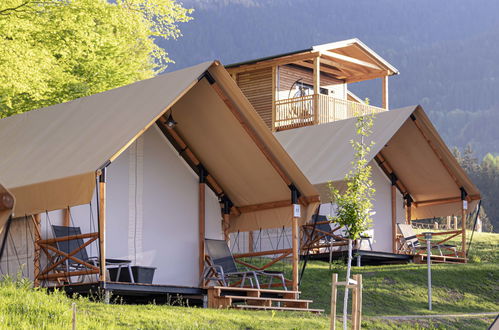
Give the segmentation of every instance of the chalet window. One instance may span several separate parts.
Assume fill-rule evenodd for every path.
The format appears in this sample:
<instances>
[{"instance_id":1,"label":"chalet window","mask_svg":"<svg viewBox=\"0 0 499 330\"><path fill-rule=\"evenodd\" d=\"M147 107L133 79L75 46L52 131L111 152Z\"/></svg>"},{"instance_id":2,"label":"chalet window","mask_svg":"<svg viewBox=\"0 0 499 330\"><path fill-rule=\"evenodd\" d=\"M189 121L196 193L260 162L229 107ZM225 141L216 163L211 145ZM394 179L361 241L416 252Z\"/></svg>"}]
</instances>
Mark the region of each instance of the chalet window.
<instances>
[{"instance_id":1,"label":"chalet window","mask_svg":"<svg viewBox=\"0 0 499 330\"><path fill-rule=\"evenodd\" d=\"M295 92L293 96L294 97L300 97L304 96L311 95L314 93L313 88L313 86L309 84L298 82L295 86ZM329 90L321 87L320 90L320 94L327 95L329 95Z\"/></svg>"}]
</instances>

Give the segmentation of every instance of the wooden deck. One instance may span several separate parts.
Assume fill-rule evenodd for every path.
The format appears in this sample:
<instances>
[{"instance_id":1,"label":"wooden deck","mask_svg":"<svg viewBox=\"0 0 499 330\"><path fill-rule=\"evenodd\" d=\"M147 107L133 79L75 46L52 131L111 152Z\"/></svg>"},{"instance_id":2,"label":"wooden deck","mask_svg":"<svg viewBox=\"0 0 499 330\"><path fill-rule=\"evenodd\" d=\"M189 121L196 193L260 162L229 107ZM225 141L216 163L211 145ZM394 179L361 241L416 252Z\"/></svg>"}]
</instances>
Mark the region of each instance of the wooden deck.
<instances>
[{"instance_id":1,"label":"wooden deck","mask_svg":"<svg viewBox=\"0 0 499 330\"><path fill-rule=\"evenodd\" d=\"M154 302L159 304L164 303L177 303L192 306L201 306L205 305L206 290L196 287L177 286L153 284L118 282L94 282L90 283L71 284L51 287L47 289L52 290L57 289L64 290L68 295L72 295L76 293L83 296L90 296L97 297L101 295L104 290L112 292L112 297L121 299L123 302L136 304Z\"/></svg>"},{"instance_id":2,"label":"wooden deck","mask_svg":"<svg viewBox=\"0 0 499 330\"><path fill-rule=\"evenodd\" d=\"M398 264L405 264L410 262L413 258L411 255L399 254L385 252L365 250L360 250L354 249L352 253L353 257L353 264L357 265L358 256L360 258L360 262L361 266L368 265L375 265ZM330 256L329 252L321 253L311 254L307 257L303 255L300 257L303 259L308 258L308 260L312 260L329 261ZM348 252L343 250L339 251L333 251L332 256L332 260L346 260Z\"/></svg>"}]
</instances>

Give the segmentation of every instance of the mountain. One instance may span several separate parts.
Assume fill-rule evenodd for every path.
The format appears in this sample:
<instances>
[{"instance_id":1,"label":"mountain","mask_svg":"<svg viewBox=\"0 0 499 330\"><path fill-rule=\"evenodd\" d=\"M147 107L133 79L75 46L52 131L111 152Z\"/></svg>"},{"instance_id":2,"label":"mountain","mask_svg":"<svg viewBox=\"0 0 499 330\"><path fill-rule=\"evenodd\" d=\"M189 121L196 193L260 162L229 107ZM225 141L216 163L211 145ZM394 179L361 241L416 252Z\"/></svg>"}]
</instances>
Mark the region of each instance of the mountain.
<instances>
[{"instance_id":1,"label":"mountain","mask_svg":"<svg viewBox=\"0 0 499 330\"><path fill-rule=\"evenodd\" d=\"M161 44L176 63L170 66L170 70L179 69L205 60L219 59L225 64L307 48L314 45L357 37L399 69L401 74L390 80L390 107L394 108L414 104L421 104L429 114L449 146L463 147L470 143L480 157L489 152L499 154L499 131L496 127L499 122L499 23L497 17L499 2L495 0L477 0L473 1L395 0L273 0L185 0L183 6L196 9L193 14L194 20L181 26L184 36L177 40L169 40ZM362 97L369 97L374 105L380 104L381 84L378 80L350 85L352 90Z\"/></svg>"}]
</instances>

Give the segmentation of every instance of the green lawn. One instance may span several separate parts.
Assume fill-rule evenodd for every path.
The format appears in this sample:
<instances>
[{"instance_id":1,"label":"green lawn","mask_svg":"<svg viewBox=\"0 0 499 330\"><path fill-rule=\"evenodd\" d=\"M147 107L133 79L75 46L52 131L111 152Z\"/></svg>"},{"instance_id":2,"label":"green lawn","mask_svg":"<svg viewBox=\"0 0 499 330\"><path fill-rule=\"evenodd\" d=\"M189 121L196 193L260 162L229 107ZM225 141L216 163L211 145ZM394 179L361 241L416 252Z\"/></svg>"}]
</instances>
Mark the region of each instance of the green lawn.
<instances>
[{"instance_id":1,"label":"green lawn","mask_svg":"<svg viewBox=\"0 0 499 330\"><path fill-rule=\"evenodd\" d=\"M380 320L373 317L383 315L454 314L499 311L499 234L477 234L474 239L476 243L470 252L471 262L465 265L433 265L433 290L434 310L430 313L426 308L426 265L401 265L354 268L354 273L362 273L364 277L363 314L363 327L381 329L416 329L420 328L449 329L484 329L493 321L493 316L462 319L449 318L441 320L395 321ZM8 328L25 329L37 328L48 329L69 329L71 324L71 303L75 301L78 307L77 320L79 328L91 329L112 328L160 329L167 328L195 329L313 329L328 328L329 322L328 317L296 313L239 311L231 310L211 310L195 308L148 305L106 305L81 298L72 300L61 293L46 294L44 290L34 290L29 287L29 283L5 281L0 283L0 329ZM331 272L325 262L310 262L301 287L303 298L311 298L316 302L313 306L329 310ZM336 264L334 270L344 277L344 268Z\"/></svg>"}]
</instances>

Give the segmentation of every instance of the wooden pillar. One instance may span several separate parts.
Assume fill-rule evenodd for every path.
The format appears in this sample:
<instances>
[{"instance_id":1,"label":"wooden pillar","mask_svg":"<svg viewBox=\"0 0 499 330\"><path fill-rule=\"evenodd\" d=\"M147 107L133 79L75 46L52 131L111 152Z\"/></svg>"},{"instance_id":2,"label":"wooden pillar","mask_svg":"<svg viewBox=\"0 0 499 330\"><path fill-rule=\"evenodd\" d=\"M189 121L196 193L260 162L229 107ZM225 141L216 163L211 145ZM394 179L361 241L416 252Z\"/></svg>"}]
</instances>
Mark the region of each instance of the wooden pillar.
<instances>
[{"instance_id":1,"label":"wooden pillar","mask_svg":"<svg viewBox=\"0 0 499 330\"><path fill-rule=\"evenodd\" d=\"M199 251L199 276L202 276L204 270L205 256L205 246L204 242L205 236L205 201L206 179L206 172L203 166L199 165L199 197L198 216L199 214L198 221L198 237L199 243L198 241Z\"/></svg>"},{"instance_id":2,"label":"wooden pillar","mask_svg":"<svg viewBox=\"0 0 499 330\"><path fill-rule=\"evenodd\" d=\"M453 216L453 228L454 230L458 230L458 220L457 216Z\"/></svg>"},{"instance_id":3,"label":"wooden pillar","mask_svg":"<svg viewBox=\"0 0 499 330\"><path fill-rule=\"evenodd\" d=\"M388 110L389 106L389 93L388 76L384 76L383 78L382 76L382 108Z\"/></svg>"},{"instance_id":4,"label":"wooden pillar","mask_svg":"<svg viewBox=\"0 0 499 330\"><path fill-rule=\"evenodd\" d=\"M298 291L298 284L299 280L298 276L299 272L299 227L298 223L299 219L299 215L295 210L295 205L299 205L298 202L298 191L293 185L291 188L291 200L293 205L291 210L292 222L292 249L293 253L292 254L292 291Z\"/></svg>"},{"instance_id":5,"label":"wooden pillar","mask_svg":"<svg viewBox=\"0 0 499 330\"><path fill-rule=\"evenodd\" d=\"M446 219L446 230L451 230L451 216L447 216Z\"/></svg>"},{"instance_id":6,"label":"wooden pillar","mask_svg":"<svg viewBox=\"0 0 499 330\"><path fill-rule=\"evenodd\" d=\"M335 330L336 328L336 316L337 296L337 290L338 274L333 272L332 277L332 282L331 303L331 310L330 314L331 320L330 328L331 330Z\"/></svg>"},{"instance_id":7,"label":"wooden pillar","mask_svg":"<svg viewBox=\"0 0 499 330\"><path fill-rule=\"evenodd\" d=\"M396 177L392 172L391 177L391 212L392 234L392 252L395 253L397 252L397 235L396 206Z\"/></svg>"},{"instance_id":8,"label":"wooden pillar","mask_svg":"<svg viewBox=\"0 0 499 330\"><path fill-rule=\"evenodd\" d=\"M99 209L98 220L99 242L99 258L100 272L99 279L101 282L105 282L107 277L106 262L105 240L106 234L106 168L103 168L99 176Z\"/></svg>"},{"instance_id":9,"label":"wooden pillar","mask_svg":"<svg viewBox=\"0 0 499 330\"><path fill-rule=\"evenodd\" d=\"M292 219L292 252L293 250L292 257L292 291L298 291L298 287L299 257L299 248L298 250L299 242L298 238L299 234L298 218L293 216Z\"/></svg>"},{"instance_id":10,"label":"wooden pillar","mask_svg":"<svg viewBox=\"0 0 499 330\"><path fill-rule=\"evenodd\" d=\"M406 195L405 197L406 201L405 210L406 208L406 224L411 224L411 220L412 214L411 210L412 208L412 203L413 201L410 195Z\"/></svg>"},{"instance_id":11,"label":"wooden pillar","mask_svg":"<svg viewBox=\"0 0 499 330\"><path fill-rule=\"evenodd\" d=\"M34 278L34 287L39 287L40 283L38 278L40 273L40 265L41 249L38 243L38 241L42 239L41 236L41 218L40 214L36 214L32 216L32 218L34 226L34 260L33 258L34 266L34 274L33 272Z\"/></svg>"},{"instance_id":12,"label":"wooden pillar","mask_svg":"<svg viewBox=\"0 0 499 330\"><path fill-rule=\"evenodd\" d=\"M69 227L70 225L70 209L69 207L65 209L64 208L63 221L63 226Z\"/></svg>"},{"instance_id":13,"label":"wooden pillar","mask_svg":"<svg viewBox=\"0 0 499 330\"><path fill-rule=\"evenodd\" d=\"M229 242L230 238L228 229L229 227L229 214L224 214L223 217L223 224L224 240L227 242Z\"/></svg>"},{"instance_id":14,"label":"wooden pillar","mask_svg":"<svg viewBox=\"0 0 499 330\"><path fill-rule=\"evenodd\" d=\"M320 57L315 57L313 61L313 78L314 100L314 120L315 124L319 124L319 105L320 83L320 77L321 73L320 68Z\"/></svg>"},{"instance_id":15,"label":"wooden pillar","mask_svg":"<svg viewBox=\"0 0 499 330\"><path fill-rule=\"evenodd\" d=\"M222 222L222 227L224 235L224 240L228 243L230 239L229 232L230 220L230 216L231 202L226 196L222 196L222 217L223 215Z\"/></svg>"},{"instance_id":16,"label":"wooden pillar","mask_svg":"<svg viewBox=\"0 0 499 330\"><path fill-rule=\"evenodd\" d=\"M465 257L466 255L466 248L467 250L466 243L466 229L467 209L467 203L464 199L462 205L462 217L461 221L462 231L462 247L461 245L462 256Z\"/></svg>"},{"instance_id":17,"label":"wooden pillar","mask_svg":"<svg viewBox=\"0 0 499 330\"><path fill-rule=\"evenodd\" d=\"M278 73L277 66L273 66L272 69L272 125L271 130L274 131L276 130L276 124L275 126L276 116L276 108L275 104L277 100L278 86L278 80L277 75Z\"/></svg>"}]
</instances>

